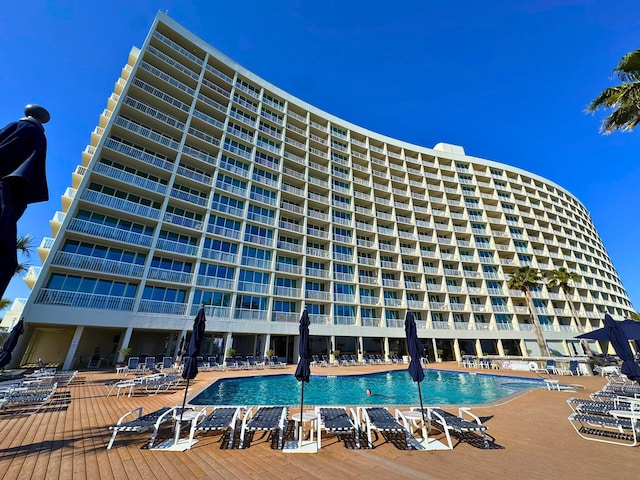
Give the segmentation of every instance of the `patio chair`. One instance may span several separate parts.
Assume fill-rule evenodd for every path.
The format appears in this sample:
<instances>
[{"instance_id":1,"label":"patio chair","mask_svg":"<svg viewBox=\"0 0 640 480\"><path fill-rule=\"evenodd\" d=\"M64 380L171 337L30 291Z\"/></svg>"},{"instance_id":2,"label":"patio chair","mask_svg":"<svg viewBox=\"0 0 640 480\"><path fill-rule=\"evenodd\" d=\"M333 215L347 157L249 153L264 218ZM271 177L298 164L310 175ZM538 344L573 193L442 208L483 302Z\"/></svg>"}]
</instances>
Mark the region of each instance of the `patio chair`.
<instances>
[{"instance_id":1,"label":"patio chair","mask_svg":"<svg viewBox=\"0 0 640 480\"><path fill-rule=\"evenodd\" d=\"M140 384L140 388L144 388L147 393L151 393L156 394L162 390L167 390L175 386L179 383L182 378L181 376L175 373L171 373L166 375L162 374L148 379Z\"/></svg>"},{"instance_id":2,"label":"patio chair","mask_svg":"<svg viewBox=\"0 0 640 480\"><path fill-rule=\"evenodd\" d=\"M140 367L139 365L139 370L143 371L144 372L157 372L155 358L154 356L148 356L144 358L144 362Z\"/></svg>"},{"instance_id":3,"label":"patio chair","mask_svg":"<svg viewBox=\"0 0 640 480\"><path fill-rule=\"evenodd\" d=\"M1 403L0 408L11 407L15 408L28 406L30 408L35 408L35 411L39 410L46 402L50 400L57 390L57 383L50 383L34 385L26 385L13 388L13 389L4 391L0 396Z\"/></svg>"},{"instance_id":4,"label":"patio chair","mask_svg":"<svg viewBox=\"0 0 640 480\"><path fill-rule=\"evenodd\" d=\"M249 364L241 358L243 357L239 355L234 356L234 360L238 368L243 369L247 369L249 368Z\"/></svg>"},{"instance_id":5,"label":"patio chair","mask_svg":"<svg viewBox=\"0 0 640 480\"><path fill-rule=\"evenodd\" d=\"M362 365L366 363L359 361L357 355L353 354L350 355L350 356L352 364L355 365Z\"/></svg>"},{"instance_id":6,"label":"patio chair","mask_svg":"<svg viewBox=\"0 0 640 480\"><path fill-rule=\"evenodd\" d=\"M456 415L436 407L427 407L425 412L429 421L430 425L433 425L445 434L449 449L453 449L451 438L451 431L459 434L480 433L485 449L490 448L485 433L488 427L481 422L479 418L466 407L462 407L458 409L458 414ZM419 411L419 407L411 409Z\"/></svg>"},{"instance_id":7,"label":"patio chair","mask_svg":"<svg viewBox=\"0 0 640 480\"><path fill-rule=\"evenodd\" d=\"M547 359L546 362L546 366L545 366L547 373L552 374L556 374L558 373L556 361L552 359Z\"/></svg>"},{"instance_id":8,"label":"patio chair","mask_svg":"<svg viewBox=\"0 0 640 480\"><path fill-rule=\"evenodd\" d=\"M597 400L581 398L574 398L574 397L567 399L567 403L574 412L583 414L602 415L609 415L608 411L615 410L635 410L640 411L640 399L628 397L619 396L609 400Z\"/></svg>"},{"instance_id":9,"label":"patio chair","mask_svg":"<svg viewBox=\"0 0 640 480\"><path fill-rule=\"evenodd\" d=\"M166 356L162 358L162 362L160 366L160 370L163 371L173 370L174 368L175 363L173 357Z\"/></svg>"},{"instance_id":10,"label":"patio chair","mask_svg":"<svg viewBox=\"0 0 640 480\"><path fill-rule=\"evenodd\" d=\"M140 361L139 357L129 357L127 363L127 368L126 373L133 372L139 370L140 362Z\"/></svg>"},{"instance_id":11,"label":"patio chair","mask_svg":"<svg viewBox=\"0 0 640 480\"><path fill-rule=\"evenodd\" d=\"M257 362L254 357L253 355L249 355L246 357L247 359L248 368L253 369L260 369L264 368L264 362Z\"/></svg>"},{"instance_id":12,"label":"patio chair","mask_svg":"<svg viewBox=\"0 0 640 480\"><path fill-rule=\"evenodd\" d=\"M284 432L288 422L288 408L283 406L264 406L262 407L250 407L245 414L242 423L240 439L240 448L245 448L249 446L247 439L247 433L259 431L268 432L270 437L277 434L276 449L282 449Z\"/></svg>"},{"instance_id":13,"label":"patio chair","mask_svg":"<svg viewBox=\"0 0 640 480\"><path fill-rule=\"evenodd\" d=\"M640 411L636 411L610 410L608 415L599 415L578 413L574 412L568 418L569 422L576 431L579 436L587 440L599 442L633 447L638 445L638 437L640 433Z\"/></svg>"},{"instance_id":14,"label":"patio chair","mask_svg":"<svg viewBox=\"0 0 640 480\"><path fill-rule=\"evenodd\" d=\"M310 366L323 366L320 359L318 355L312 355L312 361L310 362Z\"/></svg>"},{"instance_id":15,"label":"patio chair","mask_svg":"<svg viewBox=\"0 0 640 480\"><path fill-rule=\"evenodd\" d=\"M209 368L213 370L222 371L226 370L225 369L225 365L222 365L217 362L217 357L215 356L208 356L207 360L209 364Z\"/></svg>"},{"instance_id":16,"label":"patio chair","mask_svg":"<svg viewBox=\"0 0 640 480\"><path fill-rule=\"evenodd\" d=\"M367 435L368 448L374 448L373 441L373 431L379 431L387 441L392 438L399 442L400 449L411 449L409 442L410 436L409 426L399 422L385 407L359 407L359 417L362 422Z\"/></svg>"},{"instance_id":17,"label":"patio chair","mask_svg":"<svg viewBox=\"0 0 640 480\"><path fill-rule=\"evenodd\" d=\"M196 356L196 364L199 371L209 371L209 363L205 362L203 357L201 356Z\"/></svg>"},{"instance_id":18,"label":"patio chair","mask_svg":"<svg viewBox=\"0 0 640 480\"><path fill-rule=\"evenodd\" d=\"M172 421L175 407L165 407L145 415L142 414L144 408L138 407L126 413L118 420L117 424L109 427L113 434L106 448L111 449L117 435L121 432L140 433L153 428L153 433L149 443L149 449L153 446L159 428L163 423ZM135 415L137 412L137 418Z\"/></svg>"},{"instance_id":19,"label":"patio chair","mask_svg":"<svg viewBox=\"0 0 640 480\"><path fill-rule=\"evenodd\" d=\"M340 360L340 364L346 366L350 366L354 365L354 364L349 356L342 354Z\"/></svg>"},{"instance_id":20,"label":"patio chair","mask_svg":"<svg viewBox=\"0 0 640 480\"><path fill-rule=\"evenodd\" d=\"M360 430L356 413L352 408L340 407L325 407L321 406L316 408L316 412L319 422L317 431L318 441L318 446L321 447L321 435L323 431L329 434L336 434L340 440L340 435L353 435L356 448L360 449Z\"/></svg>"},{"instance_id":21,"label":"patio chair","mask_svg":"<svg viewBox=\"0 0 640 480\"><path fill-rule=\"evenodd\" d=\"M332 364L331 363L329 358L327 355L323 354L322 357L322 364L323 362L324 366L328 366ZM336 362L332 363L334 364L334 365L339 363Z\"/></svg>"},{"instance_id":22,"label":"patio chair","mask_svg":"<svg viewBox=\"0 0 640 480\"><path fill-rule=\"evenodd\" d=\"M225 358L224 363L225 368L232 370L238 369L239 367L234 359L230 357L226 357L228 358Z\"/></svg>"},{"instance_id":23,"label":"patio chair","mask_svg":"<svg viewBox=\"0 0 640 480\"><path fill-rule=\"evenodd\" d=\"M237 422L239 419L242 411L242 407L216 407L212 412L207 414L203 419L194 426L194 431L206 433L215 432L223 432L228 431L229 433L227 448L233 448L234 435Z\"/></svg>"},{"instance_id":24,"label":"patio chair","mask_svg":"<svg viewBox=\"0 0 640 480\"><path fill-rule=\"evenodd\" d=\"M280 361L278 357L278 356L275 355L271 357L269 366L273 368L282 368L286 367L286 363Z\"/></svg>"}]
</instances>

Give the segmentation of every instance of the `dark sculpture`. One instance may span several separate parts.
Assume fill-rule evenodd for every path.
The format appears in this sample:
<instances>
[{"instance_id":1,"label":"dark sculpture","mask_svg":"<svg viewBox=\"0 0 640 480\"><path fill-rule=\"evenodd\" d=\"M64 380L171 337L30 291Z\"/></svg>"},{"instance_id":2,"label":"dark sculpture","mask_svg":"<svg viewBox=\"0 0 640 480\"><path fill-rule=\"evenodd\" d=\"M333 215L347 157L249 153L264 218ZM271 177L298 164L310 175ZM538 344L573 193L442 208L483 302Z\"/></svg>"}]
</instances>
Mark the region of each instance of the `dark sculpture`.
<instances>
[{"instance_id":1,"label":"dark sculpture","mask_svg":"<svg viewBox=\"0 0 640 480\"><path fill-rule=\"evenodd\" d=\"M47 142L43 125L50 120L50 113L40 105L30 104L24 108L25 117L9 124L0 130L0 297L4 293L18 266L16 245L17 241L17 222L21 217L29 204L49 200L45 166Z\"/></svg>"}]
</instances>

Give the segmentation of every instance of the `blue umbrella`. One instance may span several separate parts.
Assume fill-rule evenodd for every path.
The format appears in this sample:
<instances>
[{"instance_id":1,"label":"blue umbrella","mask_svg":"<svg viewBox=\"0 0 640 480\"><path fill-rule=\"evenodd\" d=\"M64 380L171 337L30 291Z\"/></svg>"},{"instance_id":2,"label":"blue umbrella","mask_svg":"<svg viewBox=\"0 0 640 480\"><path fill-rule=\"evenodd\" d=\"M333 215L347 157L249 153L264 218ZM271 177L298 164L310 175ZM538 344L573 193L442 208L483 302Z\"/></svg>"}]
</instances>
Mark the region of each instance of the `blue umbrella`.
<instances>
[{"instance_id":1,"label":"blue umbrella","mask_svg":"<svg viewBox=\"0 0 640 480\"><path fill-rule=\"evenodd\" d=\"M605 327L610 341L619 358L623 361L621 372L631 379L640 382L640 367L635 363L633 353L629 344L629 339L619 324L620 322L614 321L610 315L606 313L604 321Z\"/></svg>"},{"instance_id":2,"label":"blue umbrella","mask_svg":"<svg viewBox=\"0 0 640 480\"><path fill-rule=\"evenodd\" d=\"M424 378L424 371L420 362L420 348L414 316L410 311L407 311L405 321L405 329L408 351L411 360L409 364L408 371L414 382L417 382L420 402L420 410L422 413L423 426L425 421L424 412L423 401L421 392L420 383Z\"/></svg>"},{"instance_id":3,"label":"blue umbrella","mask_svg":"<svg viewBox=\"0 0 640 480\"><path fill-rule=\"evenodd\" d=\"M181 414L181 420L182 418L182 412L184 409L190 380L196 377L198 370L196 358L199 354L202 342L204 338L206 319L204 306L202 306L198 312L194 320L194 324L188 348L187 356L184 359L184 364L182 372L182 377L187 380Z\"/></svg>"},{"instance_id":4,"label":"blue umbrella","mask_svg":"<svg viewBox=\"0 0 640 480\"><path fill-rule=\"evenodd\" d=\"M628 339L640 340L640 322L628 319L621 321L616 321L617 326L622 329L625 335ZM579 339L586 339L602 341L609 341L609 336L606 327L581 334L575 337Z\"/></svg>"},{"instance_id":5,"label":"blue umbrella","mask_svg":"<svg viewBox=\"0 0 640 480\"><path fill-rule=\"evenodd\" d=\"M299 354L300 358L295 373L295 377L297 381L301 382L301 396L300 419L300 427L299 442L302 441L303 416L304 398L304 384L309 382L310 378L309 343L309 329L310 321L307 310L305 307L299 325Z\"/></svg>"},{"instance_id":6,"label":"blue umbrella","mask_svg":"<svg viewBox=\"0 0 640 480\"><path fill-rule=\"evenodd\" d=\"M19 336L24 332L23 319L20 319L18 323L14 326L4 343L2 349L0 353L0 368L4 368L11 360L12 356L12 352L17 344Z\"/></svg>"}]
</instances>

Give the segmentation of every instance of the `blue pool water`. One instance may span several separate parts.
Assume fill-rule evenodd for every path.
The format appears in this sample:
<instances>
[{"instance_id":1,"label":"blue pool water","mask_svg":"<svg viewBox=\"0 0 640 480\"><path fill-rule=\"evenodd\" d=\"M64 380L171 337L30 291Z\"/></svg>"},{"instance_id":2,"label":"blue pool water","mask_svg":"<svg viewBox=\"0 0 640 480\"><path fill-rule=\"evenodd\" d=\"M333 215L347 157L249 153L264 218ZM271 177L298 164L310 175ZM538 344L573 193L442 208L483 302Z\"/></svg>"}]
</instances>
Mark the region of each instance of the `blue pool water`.
<instances>
[{"instance_id":1,"label":"blue pool water","mask_svg":"<svg viewBox=\"0 0 640 480\"><path fill-rule=\"evenodd\" d=\"M304 384L305 405L342 405L361 404L406 405L419 403L418 387L405 370L359 375L331 376L313 375L309 383ZM542 380L486 374L473 374L434 370L425 370L425 378L421 385L422 395L424 404L475 405L488 403L498 400L525 389L544 387ZM300 402L301 385L292 374L221 379L215 382L189 403L196 405L294 405ZM366 389L370 389L375 395L366 396Z\"/></svg>"}]
</instances>

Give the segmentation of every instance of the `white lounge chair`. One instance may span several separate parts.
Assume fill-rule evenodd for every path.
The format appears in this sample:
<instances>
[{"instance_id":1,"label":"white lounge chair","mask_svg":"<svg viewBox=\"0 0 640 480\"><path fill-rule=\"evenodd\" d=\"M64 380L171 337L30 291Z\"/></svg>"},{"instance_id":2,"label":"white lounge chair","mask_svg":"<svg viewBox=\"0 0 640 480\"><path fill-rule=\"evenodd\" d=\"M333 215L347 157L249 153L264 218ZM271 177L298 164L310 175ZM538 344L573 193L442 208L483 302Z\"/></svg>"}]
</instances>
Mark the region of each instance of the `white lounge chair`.
<instances>
[{"instance_id":1,"label":"white lounge chair","mask_svg":"<svg viewBox=\"0 0 640 480\"><path fill-rule=\"evenodd\" d=\"M118 433L124 432L135 433L143 432L153 428L153 433L149 443L149 448L152 447L158 432L160 425L173 420L173 415L175 411L175 407L165 407L145 415L142 414L143 408L138 407L126 413L118 420L117 424L109 427L113 434L106 448L111 449Z\"/></svg>"},{"instance_id":2,"label":"white lounge chair","mask_svg":"<svg viewBox=\"0 0 640 480\"><path fill-rule=\"evenodd\" d=\"M352 408L329 406L320 406L315 408L318 416L318 427L317 431L318 443L318 447L321 447L321 436L323 431L328 434L347 435L353 435L356 448L360 448L360 429L357 414Z\"/></svg>"},{"instance_id":3,"label":"white lounge chair","mask_svg":"<svg viewBox=\"0 0 640 480\"><path fill-rule=\"evenodd\" d=\"M248 432L254 432L258 431L269 432L269 436L278 434L277 445L277 449L282 449L284 444L283 439L288 420L288 408L283 406L265 406L261 407L252 407L247 410L244 416L241 429L240 444L240 448L245 448L250 445L246 437Z\"/></svg>"},{"instance_id":4,"label":"white lounge chair","mask_svg":"<svg viewBox=\"0 0 640 480\"><path fill-rule=\"evenodd\" d=\"M227 448L232 448L233 446L234 436L236 425L241 415L243 408L239 407L219 406L221 407L215 407L213 411L207 413L205 417L194 426L193 430L196 432L210 433L208 432L224 432L228 431L229 437L228 436ZM190 438L193 439L193 433Z\"/></svg>"},{"instance_id":5,"label":"white lounge chair","mask_svg":"<svg viewBox=\"0 0 640 480\"><path fill-rule=\"evenodd\" d=\"M490 448L488 441L485 434L488 427L481 422L481 420L466 407L459 407L457 416L438 407L425 407L425 412L427 416L430 426L434 426L444 433L449 449L453 449L451 437L451 431L459 434L476 433L480 434L485 448ZM419 407L413 407L412 410L419 411Z\"/></svg>"},{"instance_id":6,"label":"white lounge chair","mask_svg":"<svg viewBox=\"0 0 640 480\"><path fill-rule=\"evenodd\" d=\"M380 432L386 439L392 435L397 439L401 440L400 445L405 449L410 449L410 428L408 424L402 423L396 418L384 407L358 407L358 415L366 432L368 445L369 448L374 448L373 441L373 435L375 431Z\"/></svg>"}]
</instances>

